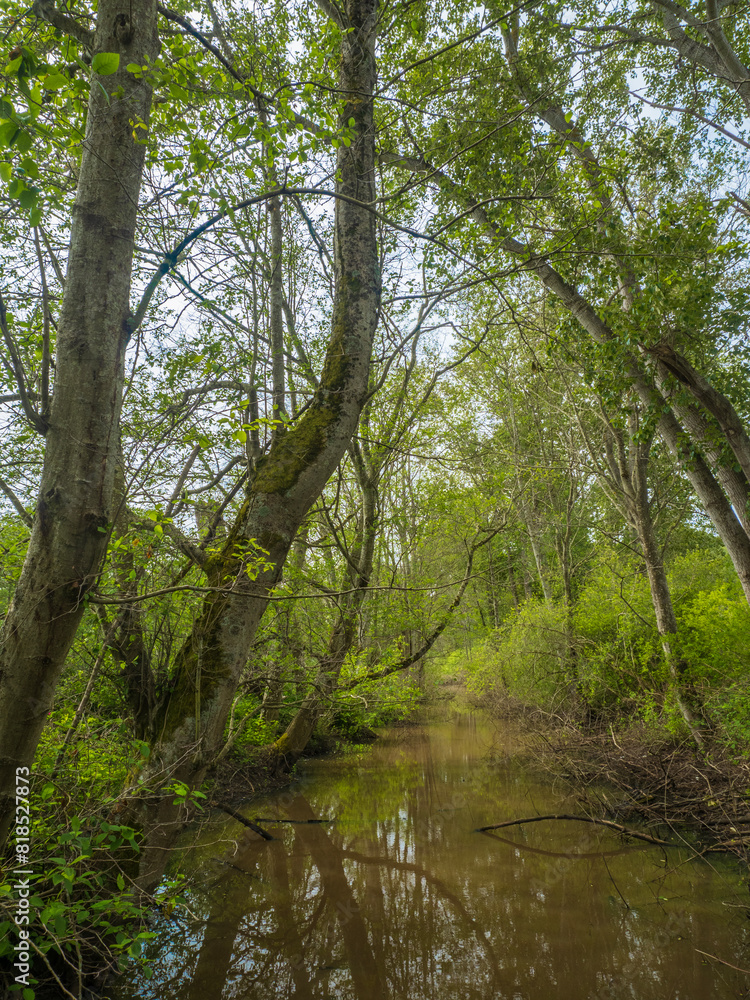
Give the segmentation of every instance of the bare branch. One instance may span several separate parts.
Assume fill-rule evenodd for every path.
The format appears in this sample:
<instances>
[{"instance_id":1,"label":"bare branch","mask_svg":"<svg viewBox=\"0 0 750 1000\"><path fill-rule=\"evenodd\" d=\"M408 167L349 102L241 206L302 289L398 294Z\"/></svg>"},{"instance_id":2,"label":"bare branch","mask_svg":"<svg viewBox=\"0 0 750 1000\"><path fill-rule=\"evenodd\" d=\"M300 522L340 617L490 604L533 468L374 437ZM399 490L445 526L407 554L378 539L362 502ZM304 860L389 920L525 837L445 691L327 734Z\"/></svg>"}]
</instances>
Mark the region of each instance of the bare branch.
<instances>
[{"instance_id":1,"label":"bare branch","mask_svg":"<svg viewBox=\"0 0 750 1000\"><path fill-rule=\"evenodd\" d=\"M682 844L673 844L642 832L631 829L612 821L592 817L567 814L548 814L526 818L506 821L498 824L477 828L475 832L487 832L505 828L537 822L557 820L576 821L603 826L620 833L625 836L632 837L657 846L669 846L682 847Z\"/></svg>"},{"instance_id":2,"label":"bare branch","mask_svg":"<svg viewBox=\"0 0 750 1000\"><path fill-rule=\"evenodd\" d=\"M165 516L170 517L179 498L182 490L193 464L201 449L201 445L196 443L181 472L169 501L165 509Z\"/></svg>"},{"instance_id":3,"label":"bare branch","mask_svg":"<svg viewBox=\"0 0 750 1000\"><path fill-rule=\"evenodd\" d=\"M0 489L11 502L21 518L28 527L31 527L33 523L33 518L26 510L18 497L6 481L0 477Z\"/></svg>"},{"instance_id":4,"label":"bare branch","mask_svg":"<svg viewBox=\"0 0 750 1000\"><path fill-rule=\"evenodd\" d=\"M45 435L48 427L46 419L42 418L33 406L26 385L26 381L20 356L17 348L8 328L7 315L4 301L0 293L0 328L9 356L9 363L5 362L13 373L18 389L21 403L26 417L29 423L38 433Z\"/></svg>"}]
</instances>

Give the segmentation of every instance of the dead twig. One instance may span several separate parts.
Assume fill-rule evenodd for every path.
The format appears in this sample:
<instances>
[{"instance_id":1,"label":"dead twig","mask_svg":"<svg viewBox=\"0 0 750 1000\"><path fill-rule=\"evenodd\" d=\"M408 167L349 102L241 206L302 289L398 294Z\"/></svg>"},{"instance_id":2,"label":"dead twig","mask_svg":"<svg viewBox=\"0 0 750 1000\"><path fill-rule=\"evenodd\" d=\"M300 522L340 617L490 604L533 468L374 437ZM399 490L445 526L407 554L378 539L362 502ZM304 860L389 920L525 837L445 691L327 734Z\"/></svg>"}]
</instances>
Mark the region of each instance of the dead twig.
<instances>
[{"instance_id":1,"label":"dead twig","mask_svg":"<svg viewBox=\"0 0 750 1000\"><path fill-rule=\"evenodd\" d=\"M750 970L746 970L738 967L718 957L697 948L694 948L696 952L732 969L739 972L750 975Z\"/></svg>"}]
</instances>

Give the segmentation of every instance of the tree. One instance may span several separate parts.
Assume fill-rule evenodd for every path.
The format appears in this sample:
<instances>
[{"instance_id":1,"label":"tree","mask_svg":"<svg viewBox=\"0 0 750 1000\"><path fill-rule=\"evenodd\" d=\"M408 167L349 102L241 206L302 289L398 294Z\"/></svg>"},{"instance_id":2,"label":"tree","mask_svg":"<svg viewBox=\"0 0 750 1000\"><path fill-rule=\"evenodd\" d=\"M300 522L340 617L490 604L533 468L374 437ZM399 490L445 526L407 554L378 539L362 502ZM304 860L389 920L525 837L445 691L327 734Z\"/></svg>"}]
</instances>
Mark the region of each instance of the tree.
<instances>
[{"instance_id":1,"label":"tree","mask_svg":"<svg viewBox=\"0 0 750 1000\"><path fill-rule=\"evenodd\" d=\"M41 411L35 408L20 378L18 387L27 420L45 437L45 456L32 531L24 564L3 628L0 650L0 838L7 833L17 766L30 764L51 704L56 684L84 610L86 595L96 582L107 545L108 528L114 517L113 496L126 347L131 335L130 284L137 211L145 151L136 134L135 122L148 128L152 87L126 70L127 62L144 63L157 55L156 3L138 1L125 16L117 4L105 1L98 9L95 33L91 34L66 14L55 13L42 4L40 13L91 51L92 80L75 202L72 211L70 252L58 328L54 388L51 400L42 395ZM0 324L11 358L15 355L9 317L4 305L0 307ZM28 135L32 128L12 113L3 127ZM29 94L25 65L31 57L21 52L17 84Z\"/></svg>"}]
</instances>

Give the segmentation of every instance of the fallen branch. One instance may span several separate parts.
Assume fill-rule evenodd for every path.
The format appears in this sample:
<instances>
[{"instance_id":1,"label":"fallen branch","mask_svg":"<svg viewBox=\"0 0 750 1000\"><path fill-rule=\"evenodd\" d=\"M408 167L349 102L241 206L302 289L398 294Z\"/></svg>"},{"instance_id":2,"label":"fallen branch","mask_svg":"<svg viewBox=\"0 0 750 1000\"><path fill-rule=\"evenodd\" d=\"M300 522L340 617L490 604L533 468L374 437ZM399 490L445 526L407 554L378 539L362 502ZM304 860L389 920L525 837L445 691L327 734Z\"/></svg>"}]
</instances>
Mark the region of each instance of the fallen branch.
<instances>
[{"instance_id":1,"label":"fallen branch","mask_svg":"<svg viewBox=\"0 0 750 1000\"><path fill-rule=\"evenodd\" d=\"M231 807L223 803L215 801L211 801L208 805L217 808L230 816L254 832L267 841L272 841L276 839L264 829L252 821L247 819Z\"/></svg>"},{"instance_id":2,"label":"fallen branch","mask_svg":"<svg viewBox=\"0 0 750 1000\"><path fill-rule=\"evenodd\" d=\"M281 823L292 824L312 825L315 824L325 824L335 822L331 819L307 819L303 820L287 819L275 819L271 818L255 817L255 822L260 823L283 824Z\"/></svg>"},{"instance_id":3,"label":"fallen branch","mask_svg":"<svg viewBox=\"0 0 750 1000\"><path fill-rule=\"evenodd\" d=\"M714 955L705 952L700 949L695 948L694 950L698 953L722 964L738 972L750 975L750 970L740 968Z\"/></svg>"},{"instance_id":4,"label":"fallen branch","mask_svg":"<svg viewBox=\"0 0 750 1000\"><path fill-rule=\"evenodd\" d=\"M676 845L655 837L626 827L620 824L607 820L568 814L549 814L508 821L478 828L473 832L485 832L499 829L542 821L553 820L570 820L599 825L606 827L627 836L642 840L658 846L674 847L683 845Z\"/></svg>"}]
</instances>

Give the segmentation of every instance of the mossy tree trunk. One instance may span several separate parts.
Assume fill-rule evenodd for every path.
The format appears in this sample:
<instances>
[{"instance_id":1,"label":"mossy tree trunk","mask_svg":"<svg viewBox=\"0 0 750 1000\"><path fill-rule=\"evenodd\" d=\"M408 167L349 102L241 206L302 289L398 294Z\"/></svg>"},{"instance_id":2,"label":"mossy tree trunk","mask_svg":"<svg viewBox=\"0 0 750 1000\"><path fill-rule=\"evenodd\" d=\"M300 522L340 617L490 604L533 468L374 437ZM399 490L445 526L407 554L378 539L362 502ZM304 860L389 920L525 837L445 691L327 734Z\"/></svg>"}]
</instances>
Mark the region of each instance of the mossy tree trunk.
<instances>
[{"instance_id":1,"label":"mossy tree trunk","mask_svg":"<svg viewBox=\"0 0 750 1000\"><path fill-rule=\"evenodd\" d=\"M17 767L31 765L65 660L83 615L86 596L100 572L113 515L113 487L117 458L125 353L130 333L130 286L136 222L146 145L135 140L133 122L149 123L151 87L127 71L127 64L153 62L158 52L156 0L100 0L91 52L119 54L119 69L112 75L91 74L86 130L71 227L67 273L58 330L54 388L49 414L41 414L39 429L46 433L44 464L28 550L0 639L0 840L6 836ZM73 19L63 15L61 20L76 29Z\"/></svg>"},{"instance_id":2,"label":"mossy tree trunk","mask_svg":"<svg viewBox=\"0 0 750 1000\"><path fill-rule=\"evenodd\" d=\"M342 6L343 27L339 79L341 96L340 124L352 137L351 145L340 144L337 159L337 194L334 227L335 284L331 334L319 386L306 413L283 434L275 436L268 455L258 461L243 504L220 551L203 567L213 592L207 596L188 639L176 657L170 692L156 722L157 740L140 786L149 786L151 798L131 811L146 834L141 860L140 885L146 889L155 884L163 870L183 816L169 794L160 792L175 779L193 788L200 783L220 746L234 695L271 588L278 582L295 534L345 452L356 427L368 387L370 356L380 305L380 270L375 217L368 207L376 200L373 96L376 79L375 46L377 0L347 0ZM256 545L265 551L266 566L251 579L247 572Z\"/></svg>"}]
</instances>

